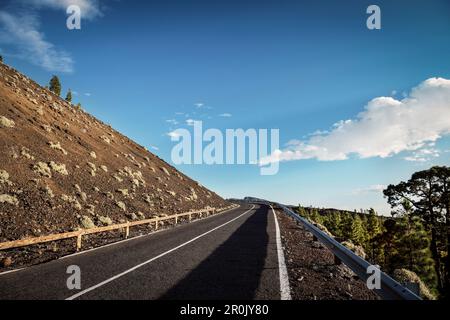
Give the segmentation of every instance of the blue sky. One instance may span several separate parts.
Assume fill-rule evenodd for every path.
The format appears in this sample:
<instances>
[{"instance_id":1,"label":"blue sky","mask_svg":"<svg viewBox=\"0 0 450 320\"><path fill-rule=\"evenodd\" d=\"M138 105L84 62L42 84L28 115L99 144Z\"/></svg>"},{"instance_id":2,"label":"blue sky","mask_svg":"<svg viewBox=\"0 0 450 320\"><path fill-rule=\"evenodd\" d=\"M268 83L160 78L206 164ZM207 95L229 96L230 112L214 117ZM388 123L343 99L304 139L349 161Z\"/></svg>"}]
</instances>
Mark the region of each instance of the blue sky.
<instances>
[{"instance_id":1,"label":"blue sky","mask_svg":"<svg viewBox=\"0 0 450 320\"><path fill-rule=\"evenodd\" d=\"M18 0L0 3L0 49L5 61L42 84L46 84L53 73L62 79L64 93L69 87L76 92L75 99L87 110L169 162L171 150L174 145L166 133L186 125L186 119L202 120L205 128L279 128L281 152L288 152L276 176L261 176L256 165L182 165L177 168L225 197L257 196L286 203L353 209L373 207L386 214L389 209L380 191L384 185L406 179L414 172L435 165L449 165L450 145L448 122L438 120L449 115L450 104L446 79L450 79L450 2L444 1L247 1L164 1ZM403 111L416 106L402 99L410 97L411 89L423 84L416 92L421 109L409 117L394 118L406 132L382 135L398 125L381 117L374 120L375 107L361 116L367 105L375 98L392 97L394 102L384 99L377 114L400 102ZM84 11L81 30L67 30L65 7L71 3L78 3ZM366 7L375 3L381 8L382 30L367 30ZM328 147L325 153L306 152L305 146ZM319 139L309 140L316 130L324 132ZM302 152L300 158L289 157L289 150ZM349 119L356 123L338 126L332 125ZM440 82L424 82L433 77L442 78ZM379 129L380 142L373 134Z\"/></svg>"}]
</instances>

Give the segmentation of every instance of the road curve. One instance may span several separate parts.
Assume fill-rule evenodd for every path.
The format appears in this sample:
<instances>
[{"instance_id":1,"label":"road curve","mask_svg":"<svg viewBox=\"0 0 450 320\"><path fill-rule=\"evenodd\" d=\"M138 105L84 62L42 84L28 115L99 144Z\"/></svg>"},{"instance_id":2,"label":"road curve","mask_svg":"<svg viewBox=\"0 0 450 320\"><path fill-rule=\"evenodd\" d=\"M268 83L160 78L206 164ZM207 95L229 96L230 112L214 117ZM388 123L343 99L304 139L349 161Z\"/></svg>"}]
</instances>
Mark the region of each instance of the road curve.
<instances>
[{"instance_id":1,"label":"road curve","mask_svg":"<svg viewBox=\"0 0 450 320\"><path fill-rule=\"evenodd\" d=\"M203 299L211 300L230 299L281 299L275 219L269 207L254 205L244 205L239 208L189 224L185 224L178 227L64 258L11 273L0 275L0 300L29 299L71 299L88 299L92 300L105 299L160 299L164 300ZM65 272L70 265L80 266L81 272L81 290L68 290L66 283L67 279L70 275Z\"/></svg>"}]
</instances>

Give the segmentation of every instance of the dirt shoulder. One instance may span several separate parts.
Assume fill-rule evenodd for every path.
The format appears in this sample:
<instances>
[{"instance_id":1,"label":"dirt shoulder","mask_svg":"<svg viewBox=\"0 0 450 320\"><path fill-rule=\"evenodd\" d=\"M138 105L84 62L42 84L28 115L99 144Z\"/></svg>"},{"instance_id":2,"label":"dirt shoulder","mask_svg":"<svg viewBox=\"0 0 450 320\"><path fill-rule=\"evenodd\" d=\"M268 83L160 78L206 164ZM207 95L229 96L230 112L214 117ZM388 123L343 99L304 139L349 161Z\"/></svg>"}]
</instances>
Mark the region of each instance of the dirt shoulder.
<instances>
[{"instance_id":1,"label":"dirt shoulder","mask_svg":"<svg viewBox=\"0 0 450 320\"><path fill-rule=\"evenodd\" d=\"M302 226L298 226L294 220L283 213L277 211L277 216L280 226L281 236L290 283L292 299L297 300L374 300L379 299L375 293L369 290L363 282L349 269L344 265L334 265L334 255L324 246L319 242L313 240L312 234L306 231Z\"/></svg>"}]
</instances>

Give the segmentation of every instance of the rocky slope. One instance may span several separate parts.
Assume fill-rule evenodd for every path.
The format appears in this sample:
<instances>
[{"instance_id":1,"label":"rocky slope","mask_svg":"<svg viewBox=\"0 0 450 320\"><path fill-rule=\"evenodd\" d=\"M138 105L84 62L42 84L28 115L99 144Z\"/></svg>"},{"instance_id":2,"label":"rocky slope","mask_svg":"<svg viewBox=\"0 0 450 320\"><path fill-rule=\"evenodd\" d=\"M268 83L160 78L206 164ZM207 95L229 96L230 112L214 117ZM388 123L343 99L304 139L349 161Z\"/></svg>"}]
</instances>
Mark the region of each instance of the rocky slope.
<instances>
[{"instance_id":1,"label":"rocky slope","mask_svg":"<svg viewBox=\"0 0 450 320\"><path fill-rule=\"evenodd\" d=\"M116 223L148 218L158 215L171 214L209 207L222 207L230 205L216 194L203 187L126 137L84 111L73 106L18 72L0 62L0 242Z\"/></svg>"}]
</instances>

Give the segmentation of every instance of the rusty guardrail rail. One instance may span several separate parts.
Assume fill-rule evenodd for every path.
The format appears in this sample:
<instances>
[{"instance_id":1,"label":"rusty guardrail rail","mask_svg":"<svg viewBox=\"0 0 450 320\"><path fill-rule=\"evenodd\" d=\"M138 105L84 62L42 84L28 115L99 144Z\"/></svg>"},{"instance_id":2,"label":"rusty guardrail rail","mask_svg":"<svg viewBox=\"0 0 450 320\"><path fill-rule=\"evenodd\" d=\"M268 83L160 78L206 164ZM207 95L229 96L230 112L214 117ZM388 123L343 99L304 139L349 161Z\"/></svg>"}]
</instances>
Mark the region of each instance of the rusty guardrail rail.
<instances>
[{"instance_id":1,"label":"rusty guardrail rail","mask_svg":"<svg viewBox=\"0 0 450 320\"><path fill-rule=\"evenodd\" d=\"M159 228L160 221L161 222L173 219L177 225L179 219L187 217L189 222L191 222L194 215L206 213L206 217L214 213L222 213L237 207L239 206L234 204L217 210L211 208L187 212L164 217L157 217L143 220L111 225L107 226L62 233L30 238L11 241L0 243L0 251L10 249L23 247L31 245L39 244L71 238L77 238L76 245L77 252L82 249L82 236L116 230L124 230L125 239L129 237L129 233L130 227L155 223L155 231Z\"/></svg>"},{"instance_id":2,"label":"rusty guardrail rail","mask_svg":"<svg viewBox=\"0 0 450 320\"><path fill-rule=\"evenodd\" d=\"M368 267L372 266L372 264L362 258L333 238L328 235L304 218L300 216L286 206L281 204L254 198L248 198L248 202L252 202L267 205L273 205L282 209L284 213L293 218L307 229L314 237L320 241L334 254L336 263L342 262L354 272L359 278L365 282L372 275L368 273ZM379 296L386 300L422 300L419 296L415 294L385 273L380 270L380 282L381 284L379 289L373 289Z\"/></svg>"}]
</instances>

